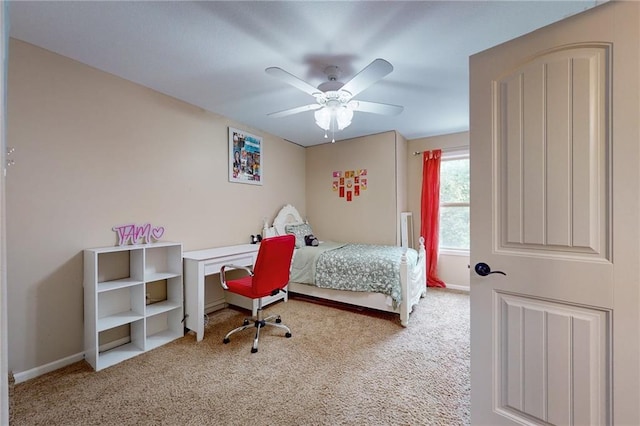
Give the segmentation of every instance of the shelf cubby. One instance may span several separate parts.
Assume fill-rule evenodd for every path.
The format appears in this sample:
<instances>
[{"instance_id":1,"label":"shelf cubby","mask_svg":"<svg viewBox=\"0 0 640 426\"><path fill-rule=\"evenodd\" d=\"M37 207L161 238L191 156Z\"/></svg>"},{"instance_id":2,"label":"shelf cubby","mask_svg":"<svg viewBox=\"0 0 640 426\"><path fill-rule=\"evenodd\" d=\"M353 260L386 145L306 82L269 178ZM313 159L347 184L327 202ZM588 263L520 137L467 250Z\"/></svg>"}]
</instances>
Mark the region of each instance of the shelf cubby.
<instances>
[{"instance_id":1,"label":"shelf cubby","mask_svg":"<svg viewBox=\"0 0 640 426\"><path fill-rule=\"evenodd\" d=\"M146 350L150 350L183 336L184 328L182 321L180 309L174 308L174 309L151 315L146 318L147 329L146 330Z\"/></svg>"},{"instance_id":2,"label":"shelf cubby","mask_svg":"<svg viewBox=\"0 0 640 426\"><path fill-rule=\"evenodd\" d=\"M102 343L98 350L98 356L95 367L96 371L110 366L140 354L144 352L145 338L144 328L145 326L143 317L125 324L128 331L124 337L110 342ZM99 334L98 341L102 342L102 335L110 330L106 330Z\"/></svg>"}]
</instances>

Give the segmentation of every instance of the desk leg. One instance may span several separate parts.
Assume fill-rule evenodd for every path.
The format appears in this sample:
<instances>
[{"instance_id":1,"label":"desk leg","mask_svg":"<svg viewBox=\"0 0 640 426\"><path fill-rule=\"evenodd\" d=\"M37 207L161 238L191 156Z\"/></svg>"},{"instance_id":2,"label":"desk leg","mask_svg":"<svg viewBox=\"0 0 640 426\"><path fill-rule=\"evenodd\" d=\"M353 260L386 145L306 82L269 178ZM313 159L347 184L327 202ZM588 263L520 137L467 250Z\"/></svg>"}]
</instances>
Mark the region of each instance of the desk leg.
<instances>
[{"instance_id":1,"label":"desk leg","mask_svg":"<svg viewBox=\"0 0 640 426\"><path fill-rule=\"evenodd\" d=\"M186 327L196 333L197 341L202 341L204 334L204 292L205 283L204 266L201 262L186 260L184 265L185 283L185 308L187 316L186 321Z\"/></svg>"},{"instance_id":2,"label":"desk leg","mask_svg":"<svg viewBox=\"0 0 640 426\"><path fill-rule=\"evenodd\" d=\"M197 306L196 329L196 336L198 342L203 340L204 334L204 310L205 288L205 282L204 265L200 264L198 268L198 287Z\"/></svg>"}]
</instances>

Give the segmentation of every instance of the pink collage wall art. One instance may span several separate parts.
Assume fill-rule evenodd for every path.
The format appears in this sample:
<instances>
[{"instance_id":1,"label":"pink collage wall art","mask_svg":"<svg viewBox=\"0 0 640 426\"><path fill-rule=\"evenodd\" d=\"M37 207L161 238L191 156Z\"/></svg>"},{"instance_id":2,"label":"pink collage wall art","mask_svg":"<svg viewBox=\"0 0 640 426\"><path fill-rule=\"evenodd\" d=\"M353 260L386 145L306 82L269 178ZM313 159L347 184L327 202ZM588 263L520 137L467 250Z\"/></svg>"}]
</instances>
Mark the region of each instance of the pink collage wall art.
<instances>
[{"instance_id":1,"label":"pink collage wall art","mask_svg":"<svg viewBox=\"0 0 640 426\"><path fill-rule=\"evenodd\" d=\"M361 195L361 191L367 190L367 169L353 169L355 170L339 171L333 171L332 176L333 180L332 185L332 189L334 192L338 192L338 197L347 199L346 201L351 202L353 198Z\"/></svg>"}]
</instances>

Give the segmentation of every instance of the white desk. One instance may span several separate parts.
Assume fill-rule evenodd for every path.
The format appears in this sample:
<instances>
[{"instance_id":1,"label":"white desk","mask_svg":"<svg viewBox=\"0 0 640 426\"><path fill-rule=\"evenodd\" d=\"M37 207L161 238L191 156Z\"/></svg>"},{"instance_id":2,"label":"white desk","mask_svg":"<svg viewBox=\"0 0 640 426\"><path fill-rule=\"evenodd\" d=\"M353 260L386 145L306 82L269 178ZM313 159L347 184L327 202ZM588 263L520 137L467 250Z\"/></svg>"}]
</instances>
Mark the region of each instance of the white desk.
<instances>
[{"instance_id":1,"label":"white desk","mask_svg":"<svg viewBox=\"0 0 640 426\"><path fill-rule=\"evenodd\" d=\"M197 341L202 341L204 334L204 323L205 277L209 275L218 274L222 266L226 264L234 264L240 266L253 266L259 249L259 244L244 244L238 245L183 252L185 300L186 328L196 332ZM220 285L213 296L222 308L228 303L250 309L255 316L257 311L258 301L224 291ZM268 296L263 299L263 306L286 297L286 293L280 293L276 296Z\"/></svg>"}]
</instances>

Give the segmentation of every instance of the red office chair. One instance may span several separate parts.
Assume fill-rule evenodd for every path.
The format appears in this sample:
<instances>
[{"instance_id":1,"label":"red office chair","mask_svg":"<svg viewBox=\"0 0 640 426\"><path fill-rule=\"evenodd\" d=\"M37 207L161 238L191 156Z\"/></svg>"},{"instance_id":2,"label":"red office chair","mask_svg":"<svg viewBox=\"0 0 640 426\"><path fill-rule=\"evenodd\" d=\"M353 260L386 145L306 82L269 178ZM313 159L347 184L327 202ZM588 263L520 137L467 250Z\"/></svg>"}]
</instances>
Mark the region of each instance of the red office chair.
<instances>
[{"instance_id":1,"label":"red office chair","mask_svg":"<svg viewBox=\"0 0 640 426\"><path fill-rule=\"evenodd\" d=\"M243 325L230 331L224 338L223 343L228 343L232 334L253 327L257 328L251 352L254 353L258 351L258 342L260 329L268 325L278 327L286 330L286 338L291 337L291 332L289 328L281 323L280 315L272 315L263 319L262 306L262 297L278 294L289 282L291 262L296 238L292 235L264 238L261 243L253 269L235 265L224 265L220 271L221 286L226 290L250 298L259 300L256 318L252 318L253 324L248 319L244 320ZM227 281L224 272L229 269L245 269L250 275L238 279Z\"/></svg>"}]
</instances>

